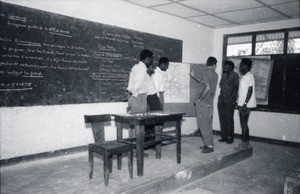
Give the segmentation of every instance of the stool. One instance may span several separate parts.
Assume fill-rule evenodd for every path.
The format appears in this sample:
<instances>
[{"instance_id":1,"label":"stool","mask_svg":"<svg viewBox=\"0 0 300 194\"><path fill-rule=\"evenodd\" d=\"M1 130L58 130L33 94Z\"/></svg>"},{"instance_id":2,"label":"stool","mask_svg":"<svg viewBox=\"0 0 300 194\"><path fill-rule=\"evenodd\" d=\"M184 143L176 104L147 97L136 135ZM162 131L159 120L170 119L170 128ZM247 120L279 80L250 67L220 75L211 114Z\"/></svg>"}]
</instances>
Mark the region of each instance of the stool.
<instances>
[{"instance_id":1,"label":"stool","mask_svg":"<svg viewBox=\"0 0 300 194\"><path fill-rule=\"evenodd\" d=\"M131 180L133 177L133 149L134 145L130 143L125 142L111 141L107 141L103 143L97 143L89 144L88 148L89 162L90 169L89 178L91 179L93 175L94 157L94 153L98 153L98 154L102 155L104 164L103 166L104 176L105 186L108 186L109 178L109 173L112 172L112 159L113 155L121 155L124 153L128 153L128 165L129 173ZM120 167L119 171L122 168Z\"/></svg>"}]
</instances>

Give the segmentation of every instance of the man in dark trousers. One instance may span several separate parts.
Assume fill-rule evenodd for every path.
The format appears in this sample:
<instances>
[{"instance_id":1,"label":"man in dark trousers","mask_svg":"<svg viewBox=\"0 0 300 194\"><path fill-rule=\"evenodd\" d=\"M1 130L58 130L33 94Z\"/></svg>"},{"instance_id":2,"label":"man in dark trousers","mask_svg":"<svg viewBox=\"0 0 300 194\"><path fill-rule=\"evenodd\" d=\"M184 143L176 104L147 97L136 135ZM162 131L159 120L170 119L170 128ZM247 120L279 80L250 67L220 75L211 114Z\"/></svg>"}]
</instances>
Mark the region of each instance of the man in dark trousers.
<instances>
[{"instance_id":1,"label":"man in dark trousers","mask_svg":"<svg viewBox=\"0 0 300 194\"><path fill-rule=\"evenodd\" d=\"M228 144L230 144L234 142L234 113L236 102L239 83L239 77L237 73L233 71L234 69L234 63L231 61L225 61L223 69L223 72L221 80L219 86L220 84L220 94L218 98L218 108L220 124L221 132L221 139L219 139L219 142L225 142Z\"/></svg>"}]
</instances>

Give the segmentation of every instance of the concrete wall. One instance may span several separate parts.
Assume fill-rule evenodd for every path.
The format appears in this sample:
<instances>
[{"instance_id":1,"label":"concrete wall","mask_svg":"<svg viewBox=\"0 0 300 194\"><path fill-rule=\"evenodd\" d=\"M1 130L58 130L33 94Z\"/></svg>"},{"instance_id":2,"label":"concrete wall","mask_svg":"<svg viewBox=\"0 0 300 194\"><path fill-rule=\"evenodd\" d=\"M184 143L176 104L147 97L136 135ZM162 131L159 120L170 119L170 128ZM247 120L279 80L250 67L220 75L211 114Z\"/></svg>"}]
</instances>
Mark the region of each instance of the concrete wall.
<instances>
[{"instance_id":1,"label":"concrete wall","mask_svg":"<svg viewBox=\"0 0 300 194\"><path fill-rule=\"evenodd\" d=\"M255 136L268 138L272 139L288 141L295 142L300 142L300 115L292 114L274 113L268 112L252 111L249 120L250 135ZM234 27L214 30L213 55L217 57L218 59L222 59L223 45L223 36L226 34L230 34L248 32L281 29L286 28L299 27L299 19L292 19L292 20L273 22L257 24L247 25L239 27ZM238 112L236 110L235 115L235 132L239 134L241 133L241 131ZM214 124L214 129L220 130L219 124L219 120L216 107L216 101L215 99ZM221 65L219 64L217 71L220 76L221 70ZM219 87L216 94L219 95Z\"/></svg>"}]
</instances>

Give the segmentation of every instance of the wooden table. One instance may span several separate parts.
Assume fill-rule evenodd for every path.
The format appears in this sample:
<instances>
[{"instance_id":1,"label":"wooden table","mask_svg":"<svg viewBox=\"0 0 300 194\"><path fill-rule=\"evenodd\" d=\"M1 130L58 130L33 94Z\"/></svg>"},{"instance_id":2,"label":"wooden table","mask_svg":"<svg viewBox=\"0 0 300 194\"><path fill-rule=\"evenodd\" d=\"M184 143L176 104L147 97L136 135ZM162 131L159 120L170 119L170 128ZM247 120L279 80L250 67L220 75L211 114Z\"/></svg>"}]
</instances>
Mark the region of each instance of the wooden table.
<instances>
[{"instance_id":1,"label":"wooden table","mask_svg":"<svg viewBox=\"0 0 300 194\"><path fill-rule=\"evenodd\" d=\"M115 121L117 125L117 140L122 142L123 126L124 124L128 124L132 126L135 132L136 153L137 161L137 176L143 176L144 157L145 135L145 129L144 125L152 124L156 125L155 129L156 153L156 158L160 158L161 154L160 147L161 149L161 142L165 140L169 140L170 138L166 138L162 133L160 125L162 123L176 121L176 135L172 138L176 140L176 149L177 163L181 163L181 123L184 113L160 112L149 112L151 113L128 114L111 114L115 117Z\"/></svg>"}]
</instances>

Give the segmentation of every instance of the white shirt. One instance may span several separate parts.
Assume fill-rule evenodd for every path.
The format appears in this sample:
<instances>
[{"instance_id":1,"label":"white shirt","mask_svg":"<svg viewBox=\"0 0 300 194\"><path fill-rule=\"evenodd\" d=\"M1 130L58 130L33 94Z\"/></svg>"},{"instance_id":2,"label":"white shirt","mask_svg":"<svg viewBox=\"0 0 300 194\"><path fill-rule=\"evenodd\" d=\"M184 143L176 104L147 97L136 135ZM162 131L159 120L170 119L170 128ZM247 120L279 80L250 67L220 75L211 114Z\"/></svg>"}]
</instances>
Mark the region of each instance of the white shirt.
<instances>
[{"instance_id":1,"label":"white shirt","mask_svg":"<svg viewBox=\"0 0 300 194\"><path fill-rule=\"evenodd\" d=\"M241 77L239 86L238 99L238 106L243 106L245 102L248 91L248 89L251 85L253 87L253 91L251 97L248 102L247 105L248 108L252 108L256 107L256 102L255 87L255 83L253 74L250 72L247 73Z\"/></svg>"},{"instance_id":2,"label":"white shirt","mask_svg":"<svg viewBox=\"0 0 300 194\"><path fill-rule=\"evenodd\" d=\"M147 95L151 95L159 93L157 92L159 91L155 88L157 87L155 86L153 81L149 75L147 74L148 75L147 78L147 83L148 81L147 88Z\"/></svg>"},{"instance_id":3,"label":"white shirt","mask_svg":"<svg viewBox=\"0 0 300 194\"><path fill-rule=\"evenodd\" d=\"M158 67L156 67L154 71L154 74L151 75L152 81L153 79L154 84L158 91L159 92L164 92L165 90L165 83L167 79L167 75L165 71L163 71Z\"/></svg>"},{"instance_id":4,"label":"white shirt","mask_svg":"<svg viewBox=\"0 0 300 194\"><path fill-rule=\"evenodd\" d=\"M129 75L129 80L127 90L131 92L133 96L137 97L139 93L140 94L146 94L147 90L147 79L148 75L147 72L147 68L145 64L143 62L139 61L139 63L133 66Z\"/></svg>"}]
</instances>

